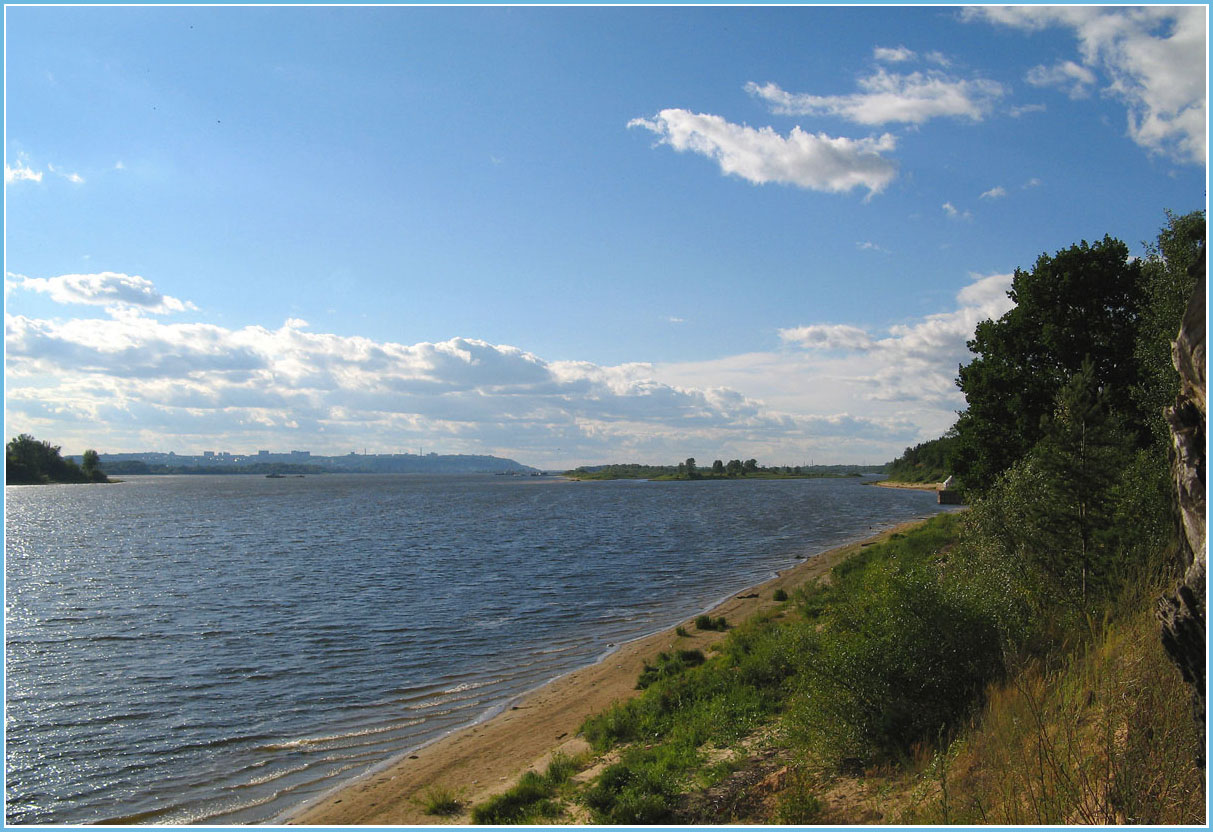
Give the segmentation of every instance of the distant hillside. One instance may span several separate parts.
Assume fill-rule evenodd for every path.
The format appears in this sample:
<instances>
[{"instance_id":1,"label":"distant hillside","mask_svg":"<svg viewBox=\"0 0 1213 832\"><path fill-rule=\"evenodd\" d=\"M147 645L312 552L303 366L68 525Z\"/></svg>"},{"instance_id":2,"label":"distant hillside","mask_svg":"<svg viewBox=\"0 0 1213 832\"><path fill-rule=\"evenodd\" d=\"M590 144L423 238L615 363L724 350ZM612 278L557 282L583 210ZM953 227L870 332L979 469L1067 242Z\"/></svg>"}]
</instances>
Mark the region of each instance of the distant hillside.
<instances>
[{"instance_id":1,"label":"distant hillside","mask_svg":"<svg viewBox=\"0 0 1213 832\"><path fill-rule=\"evenodd\" d=\"M483 473L531 474L539 470L509 459L486 455L392 454L373 455L351 454L340 456L314 456L306 452L241 454L213 454L200 456L151 452L137 453L102 454L100 458L105 470L115 474L242 474L403 473L460 474Z\"/></svg>"}]
</instances>

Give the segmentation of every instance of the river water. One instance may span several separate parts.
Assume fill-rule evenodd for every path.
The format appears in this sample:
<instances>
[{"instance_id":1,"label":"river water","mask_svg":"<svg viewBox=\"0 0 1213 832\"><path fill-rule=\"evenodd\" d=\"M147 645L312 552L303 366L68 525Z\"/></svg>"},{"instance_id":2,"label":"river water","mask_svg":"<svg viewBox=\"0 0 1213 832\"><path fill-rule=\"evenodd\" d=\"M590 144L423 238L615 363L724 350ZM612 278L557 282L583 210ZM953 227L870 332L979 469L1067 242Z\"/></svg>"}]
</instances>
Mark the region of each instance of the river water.
<instances>
[{"instance_id":1,"label":"river water","mask_svg":"<svg viewBox=\"0 0 1213 832\"><path fill-rule=\"evenodd\" d=\"M111 486L6 487L6 819L8 823L250 823L267 821L384 761L498 709L519 694L596 659L617 644L672 625L807 555L940 510L931 493L866 487L857 479L583 483L497 476L328 475L282 479L247 476L132 477Z\"/></svg>"}]
</instances>

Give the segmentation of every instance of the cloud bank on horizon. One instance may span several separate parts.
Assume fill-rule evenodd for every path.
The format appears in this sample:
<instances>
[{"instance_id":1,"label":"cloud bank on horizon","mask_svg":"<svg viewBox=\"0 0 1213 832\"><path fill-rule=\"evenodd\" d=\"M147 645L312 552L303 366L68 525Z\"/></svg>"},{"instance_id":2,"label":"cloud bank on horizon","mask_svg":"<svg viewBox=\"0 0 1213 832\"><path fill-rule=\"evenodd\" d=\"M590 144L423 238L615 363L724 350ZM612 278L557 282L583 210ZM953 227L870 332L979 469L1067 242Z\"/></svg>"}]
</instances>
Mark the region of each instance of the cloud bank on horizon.
<instances>
[{"instance_id":1,"label":"cloud bank on horizon","mask_svg":"<svg viewBox=\"0 0 1213 832\"><path fill-rule=\"evenodd\" d=\"M50 439L74 454L89 445L107 451L297 448L337 454L364 447L386 454L423 445L445 453L493 453L540 466L756 457L767 464L889 460L906 446L941 435L965 404L954 382L977 323L1010 310L1011 269L1042 250L1031 230L1019 247L976 259L1035 205L1050 204L1047 145L1030 158L1013 136L1070 135L1085 105L1115 106L1124 123L1105 127L1157 182L1204 165L1207 157L1205 67L1207 21L1203 7L980 7L950 11L952 24L998 34L1013 49L1039 36L1054 39L1012 72L929 40L871 39L831 76L798 74L796 61L738 67L734 85L671 100L619 93L592 125L603 147L579 146L571 163L549 148L528 159L536 131L496 146L504 104L480 127L482 89L444 99L431 146L405 128L419 105L413 100L378 156L364 143L337 175L330 151L299 169L367 198L371 185L418 160L442 168L444 148L460 144L432 191L415 172L391 184L388 196L357 217L344 233L423 242L436 234L420 214L439 214L460 231L429 249L389 249L360 268L387 275L372 287L359 281L359 258L316 272L313 305L291 302L305 279L255 254L264 248L288 249L327 232L322 224L265 223L278 237L244 230L229 206L253 193L251 157L267 167L306 150L247 144L264 126L206 113L187 124L187 137L233 128L231 177L208 228L247 260L218 293L192 274L220 276L214 267L172 264L189 232L159 260L138 249L172 228L151 208L126 223L146 222L150 230L116 248L103 233L73 238L74 260L44 256L60 245L50 224L64 207L105 213L105 205L138 205L138 190L90 204L104 190L172 182L166 205L188 205L190 222L207 220L200 170L220 181L224 166L206 152L183 162L167 150L139 157L126 134L86 165L63 144L36 154L25 138L12 139L4 174L14 255L5 278L6 428ZM378 300L407 283L409 300L432 294L441 308L505 304L479 281L442 276L433 263L488 247L496 225L513 212L524 218L510 233L549 246L576 233L609 241L607 258L594 251L551 266L517 255L512 238L490 253L522 302L495 315L500 320L538 310L515 330L452 318L442 331L417 335L419 318L388 326L392 304ZM572 303L601 313L580 320L587 340L599 326L652 360L609 360L599 342L539 340L545 322L568 312L553 306L588 260L609 263ZM263 190L321 212L333 194L292 190L305 180L276 168ZM981 129L1000 165L965 167L934 145L959 146ZM273 272L278 303L236 313L226 302ZM639 233L612 218L634 213L659 234L633 261L618 253ZM573 133L576 113L552 115L545 99L528 119L546 134ZM433 100L440 81L391 78L391 93ZM581 189L549 197L555 213L526 215L557 189L560 166ZM281 62L262 67L269 78L309 78L308 69ZM40 96L64 86L63 74L32 72ZM495 213L470 213L492 197L494 177L503 177ZM168 107L151 95L144 117L157 126ZM716 266L730 245L746 247L750 258ZM478 114L460 129L446 127L463 105ZM774 298L751 317L732 319L764 294ZM547 232L559 219L581 213L593 220ZM368 91L376 121L389 108ZM799 279L812 286L796 295L785 287ZM371 226L369 214L391 217L391 225ZM704 182L730 187L705 198ZM27 107L19 95L10 102L10 116ZM548 270L547 283L518 275ZM609 305L632 294L633 307ZM653 306L648 322L633 310Z\"/></svg>"},{"instance_id":2,"label":"cloud bank on horizon","mask_svg":"<svg viewBox=\"0 0 1213 832\"><path fill-rule=\"evenodd\" d=\"M674 382L686 370L678 364L601 366L585 361L550 361L513 346L460 337L437 343L402 344L310 331L307 322L290 318L275 330L256 325L232 330L208 323L164 321L158 317L197 309L192 303L163 296L143 277L107 273L9 280L8 292L45 292L60 305L106 305L107 317L34 318L6 314L7 407L25 423L106 424L123 448L162 447L166 436L193 446L219 434L242 450L289 438L291 446L338 453L351 444L371 444L388 451L438 443L454 452L496 451L551 465L566 459L589 461L613 456L674 459L689 446L719 449L720 456L794 448L809 455L821 441L871 455L871 440L910 442L920 429L902 415L906 402L934 409L941 425L961 402L951 378L977 321L1009 309L1007 274L978 278L957 295L957 309L891 328L883 337L846 325L813 325L780 331L780 338L796 350L765 353L764 384L781 385L791 373L808 380L816 372L845 375L866 411L881 411L880 402L898 404L875 416L839 410L813 412L822 398L809 390L796 408L784 411L725 386L706 387Z\"/></svg>"}]
</instances>

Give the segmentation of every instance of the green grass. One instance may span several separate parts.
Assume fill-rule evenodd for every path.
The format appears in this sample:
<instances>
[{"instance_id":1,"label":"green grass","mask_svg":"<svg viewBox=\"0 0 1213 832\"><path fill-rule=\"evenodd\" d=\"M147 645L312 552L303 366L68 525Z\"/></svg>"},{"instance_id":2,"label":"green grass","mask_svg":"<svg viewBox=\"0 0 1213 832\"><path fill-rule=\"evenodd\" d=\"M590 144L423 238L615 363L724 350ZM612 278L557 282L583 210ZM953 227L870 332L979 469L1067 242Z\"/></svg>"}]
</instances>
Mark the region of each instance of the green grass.
<instances>
[{"instance_id":1,"label":"green grass","mask_svg":"<svg viewBox=\"0 0 1213 832\"><path fill-rule=\"evenodd\" d=\"M455 792L449 788L438 786L431 786L422 793L418 802L425 814L436 816L450 816L458 814L462 809L462 804Z\"/></svg>"},{"instance_id":2,"label":"green grass","mask_svg":"<svg viewBox=\"0 0 1213 832\"><path fill-rule=\"evenodd\" d=\"M530 824L558 819L563 811L556 797L579 768L578 761L563 754L555 754L543 775L533 771L527 771L513 788L474 807L472 811L472 823L481 825Z\"/></svg>"},{"instance_id":3,"label":"green grass","mask_svg":"<svg viewBox=\"0 0 1213 832\"><path fill-rule=\"evenodd\" d=\"M700 630L711 631L725 631L728 627L727 620L723 617L714 618L705 614L698 615L694 622L696 628Z\"/></svg>"}]
</instances>

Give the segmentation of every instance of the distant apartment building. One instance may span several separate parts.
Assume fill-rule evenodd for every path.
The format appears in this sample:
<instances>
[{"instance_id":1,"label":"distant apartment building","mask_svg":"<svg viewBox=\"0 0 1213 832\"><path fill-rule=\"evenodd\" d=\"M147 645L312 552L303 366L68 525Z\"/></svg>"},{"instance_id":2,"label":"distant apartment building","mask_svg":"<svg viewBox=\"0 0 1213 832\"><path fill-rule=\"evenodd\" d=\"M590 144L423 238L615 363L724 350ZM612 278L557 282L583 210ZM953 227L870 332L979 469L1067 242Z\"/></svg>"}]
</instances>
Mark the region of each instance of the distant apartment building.
<instances>
[{"instance_id":1,"label":"distant apartment building","mask_svg":"<svg viewBox=\"0 0 1213 832\"><path fill-rule=\"evenodd\" d=\"M301 457L303 458L310 457L310 451L304 450L290 450L290 456L295 457Z\"/></svg>"}]
</instances>

